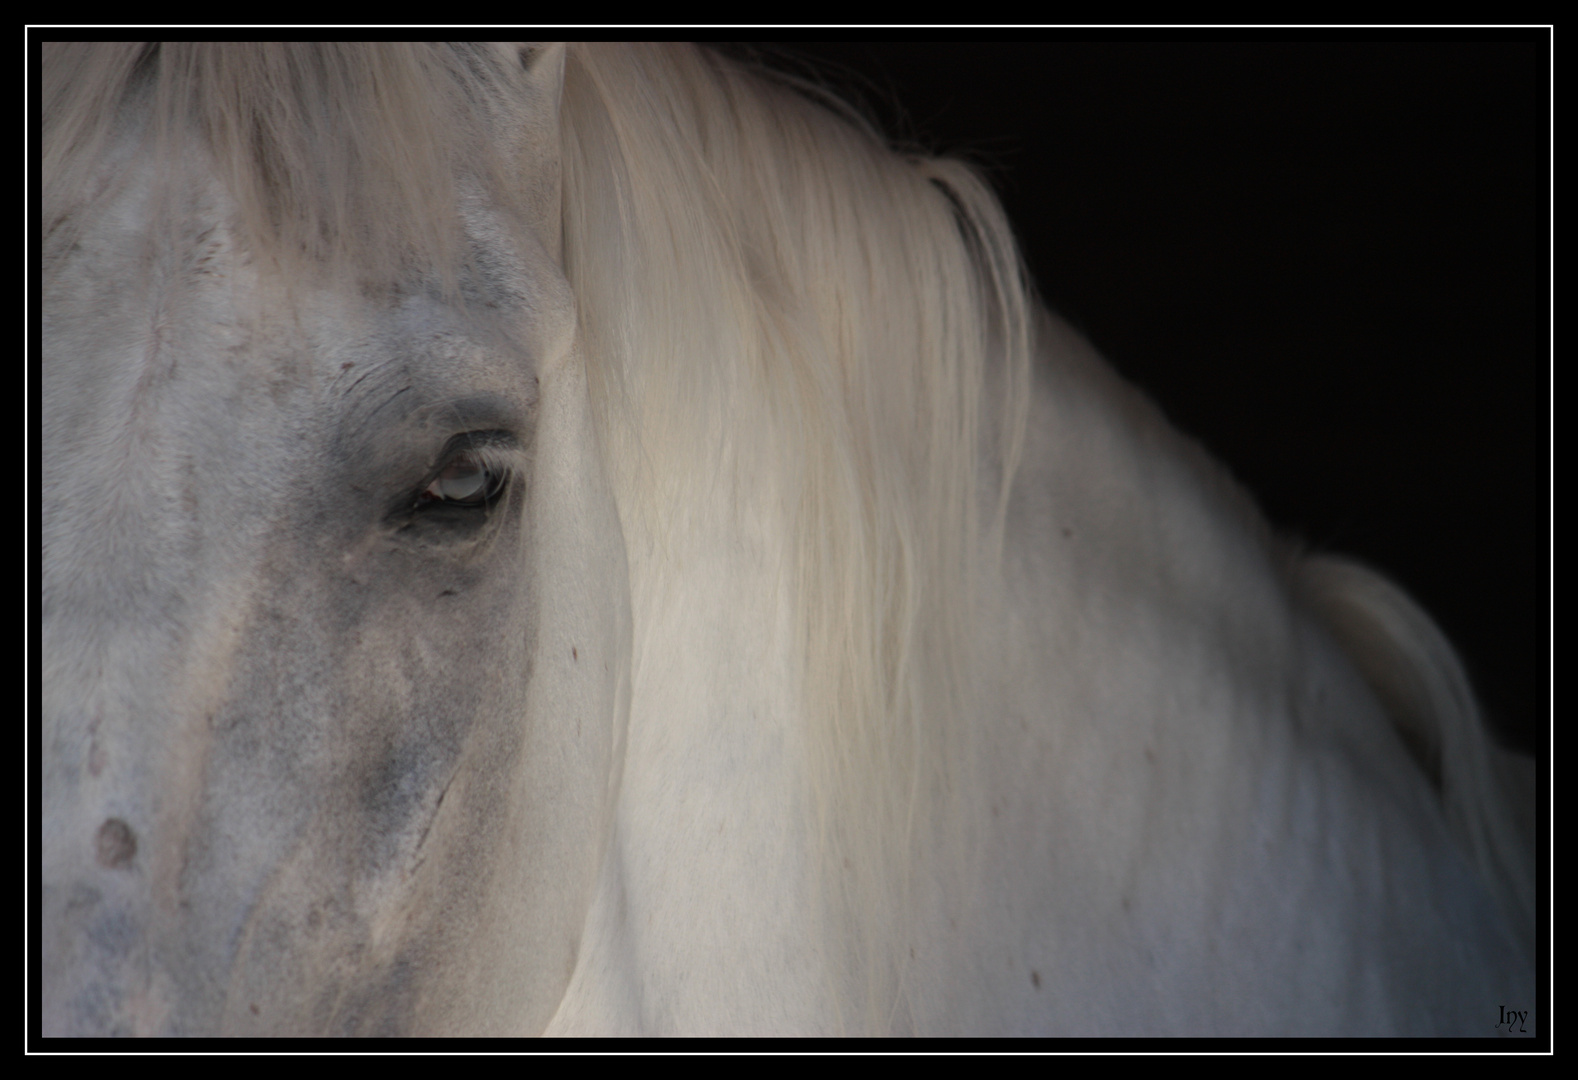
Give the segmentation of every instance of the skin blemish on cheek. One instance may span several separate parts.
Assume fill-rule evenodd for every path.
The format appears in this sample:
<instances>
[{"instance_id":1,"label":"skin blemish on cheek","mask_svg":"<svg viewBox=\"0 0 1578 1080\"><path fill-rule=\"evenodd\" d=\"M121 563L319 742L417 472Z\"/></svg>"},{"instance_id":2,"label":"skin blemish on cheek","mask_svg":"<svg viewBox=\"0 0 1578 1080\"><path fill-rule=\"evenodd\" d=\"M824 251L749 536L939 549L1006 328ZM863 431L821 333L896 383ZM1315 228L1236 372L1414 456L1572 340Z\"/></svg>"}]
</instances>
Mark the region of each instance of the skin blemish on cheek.
<instances>
[{"instance_id":1,"label":"skin blemish on cheek","mask_svg":"<svg viewBox=\"0 0 1578 1080\"><path fill-rule=\"evenodd\" d=\"M137 844L134 832L126 822L117 818L109 818L100 826L95 838L96 859L99 864L108 869L123 869L129 866L135 857Z\"/></svg>"}]
</instances>

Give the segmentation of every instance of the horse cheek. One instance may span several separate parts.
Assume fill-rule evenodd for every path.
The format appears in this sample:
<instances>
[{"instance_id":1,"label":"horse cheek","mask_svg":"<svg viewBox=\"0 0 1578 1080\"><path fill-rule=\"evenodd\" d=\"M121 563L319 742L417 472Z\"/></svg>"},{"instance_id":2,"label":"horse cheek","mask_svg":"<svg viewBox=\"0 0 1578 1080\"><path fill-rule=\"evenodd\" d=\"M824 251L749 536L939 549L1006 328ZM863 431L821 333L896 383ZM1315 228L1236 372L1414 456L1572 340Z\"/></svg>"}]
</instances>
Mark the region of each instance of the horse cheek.
<instances>
[{"instance_id":1,"label":"horse cheek","mask_svg":"<svg viewBox=\"0 0 1578 1080\"><path fill-rule=\"evenodd\" d=\"M530 671L489 732L477 732L468 763L446 801L455 800L454 815L438 822L429 845L447 860L439 880L468 890L466 934L446 932L452 946L448 963L465 986L426 1019L445 1030L492 1034L541 1032L559 1005L578 958L586 911L606 846L622 768L628 703L629 595L623 538L592 431L584 371L577 357L544 377L535 464L524 519L524 572L530 584L530 628L516 636L522 648L520 666L509 673L512 684L530 659Z\"/></svg>"}]
</instances>

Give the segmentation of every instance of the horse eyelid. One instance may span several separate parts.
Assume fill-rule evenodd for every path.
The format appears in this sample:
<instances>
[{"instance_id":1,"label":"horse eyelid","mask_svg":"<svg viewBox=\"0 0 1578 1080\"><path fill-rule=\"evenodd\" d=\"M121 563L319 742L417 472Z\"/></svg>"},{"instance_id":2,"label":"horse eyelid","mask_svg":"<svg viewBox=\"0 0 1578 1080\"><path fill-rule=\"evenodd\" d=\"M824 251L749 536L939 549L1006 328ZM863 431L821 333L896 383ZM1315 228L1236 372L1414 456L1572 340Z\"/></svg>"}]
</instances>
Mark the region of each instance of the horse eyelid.
<instances>
[{"instance_id":1,"label":"horse eyelid","mask_svg":"<svg viewBox=\"0 0 1578 1080\"><path fill-rule=\"evenodd\" d=\"M424 484L415 501L417 506L432 505L479 507L490 505L502 491L512 477L515 439L506 432L479 432L453 440L442 457L440 465ZM445 478L445 474L467 458L486 474L479 493L474 491L454 496L445 495L441 490L436 490Z\"/></svg>"}]
</instances>

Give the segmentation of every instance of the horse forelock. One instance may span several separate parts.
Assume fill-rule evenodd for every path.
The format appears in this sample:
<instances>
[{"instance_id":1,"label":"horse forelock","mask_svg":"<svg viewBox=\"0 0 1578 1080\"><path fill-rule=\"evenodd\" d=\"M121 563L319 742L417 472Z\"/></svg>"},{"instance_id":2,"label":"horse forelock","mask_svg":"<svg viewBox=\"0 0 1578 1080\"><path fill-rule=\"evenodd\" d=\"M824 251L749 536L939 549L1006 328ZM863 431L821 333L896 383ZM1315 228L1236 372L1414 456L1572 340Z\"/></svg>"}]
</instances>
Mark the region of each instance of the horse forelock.
<instances>
[{"instance_id":1,"label":"horse forelock","mask_svg":"<svg viewBox=\"0 0 1578 1080\"><path fill-rule=\"evenodd\" d=\"M650 537L657 553L631 571L682 575L697 520L770 518L783 544L774 554L790 579L804 688L801 706L830 934L849 944L851 1000L840 1002L848 1027L888 1030L902 1006L910 889L924 858L946 858L958 848L930 833L970 764L960 735L973 564L1000 543L1002 512L1024 426L1030 351L1027 290L1008 228L987 186L959 162L901 159L858 124L752 71L688 46L592 45L571 48L563 104L565 267L578 300L593 399L627 530Z\"/></svg>"},{"instance_id":2,"label":"horse forelock","mask_svg":"<svg viewBox=\"0 0 1578 1080\"><path fill-rule=\"evenodd\" d=\"M496 202L510 201L512 163L489 129L490 109L507 77L500 53L440 43L190 43L45 43L43 70L43 179L46 256L71 248L72 221L115 192L105 164L128 137L156 161L177 163L199 149L234 201L241 238L286 275L349 276L382 284L410 277L413 266L452 285L465 256L463 225L457 213L457 177L481 184ZM177 196L188 180L171 167L166 187Z\"/></svg>"}]
</instances>

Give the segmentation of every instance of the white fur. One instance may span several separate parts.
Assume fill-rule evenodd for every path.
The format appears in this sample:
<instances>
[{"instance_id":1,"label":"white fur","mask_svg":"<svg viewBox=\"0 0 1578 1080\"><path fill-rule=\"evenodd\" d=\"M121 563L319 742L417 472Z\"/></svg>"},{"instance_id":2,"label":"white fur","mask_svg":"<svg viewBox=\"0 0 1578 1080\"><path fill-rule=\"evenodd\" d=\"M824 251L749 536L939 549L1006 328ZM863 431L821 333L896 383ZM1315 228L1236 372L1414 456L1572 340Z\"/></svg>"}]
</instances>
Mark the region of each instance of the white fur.
<instances>
[{"instance_id":1,"label":"white fur","mask_svg":"<svg viewBox=\"0 0 1578 1080\"><path fill-rule=\"evenodd\" d=\"M1232 483L1028 296L1008 228L985 186L956 162L897 158L871 133L782 85L687 46L589 45L562 50L297 47L60 48L46 62L45 675L46 1028L65 1031L716 1033L1491 1033L1497 1006L1533 1010L1531 879L1527 855L1460 667L1427 618L1379 577L1279 545ZM435 407L385 436L403 381L459 412L467 388L489 388L533 418L519 486L486 544L410 548L357 501L460 420ZM91 840L111 817L139 836L138 860L112 867ZM282 720L265 753L234 742L272 708ZM350 432L372 432L344 475L324 471ZM491 668L466 642L485 630L501 643ZM450 716L443 684L483 706Z\"/></svg>"}]
</instances>

